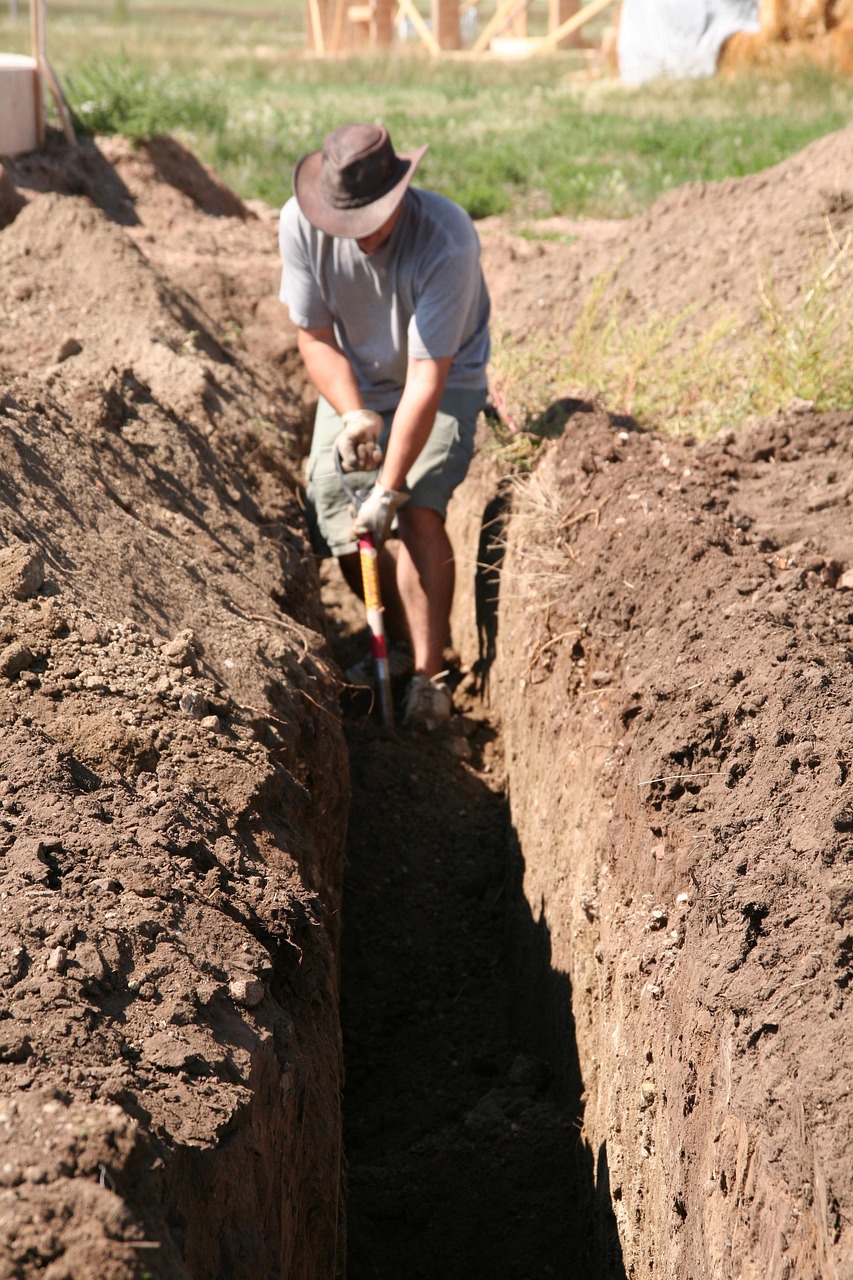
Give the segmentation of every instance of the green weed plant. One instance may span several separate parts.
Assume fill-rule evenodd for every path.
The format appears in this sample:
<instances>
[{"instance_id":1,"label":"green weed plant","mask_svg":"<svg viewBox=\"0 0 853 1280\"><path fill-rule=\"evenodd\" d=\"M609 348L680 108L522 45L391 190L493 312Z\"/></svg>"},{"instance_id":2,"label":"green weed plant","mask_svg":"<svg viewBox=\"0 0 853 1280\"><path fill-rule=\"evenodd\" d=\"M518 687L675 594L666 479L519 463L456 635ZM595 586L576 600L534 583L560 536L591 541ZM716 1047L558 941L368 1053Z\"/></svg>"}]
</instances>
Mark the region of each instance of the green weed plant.
<instances>
[{"instance_id":1,"label":"green weed plant","mask_svg":"<svg viewBox=\"0 0 853 1280\"><path fill-rule=\"evenodd\" d=\"M644 427L701 438L740 426L749 415L763 416L796 403L808 403L821 412L853 406L853 271L851 267L851 235L841 245L835 240L827 261L816 266L791 300L782 301L769 276L761 274L756 282L761 314L757 326L723 315L702 332L691 329L692 309L639 322L627 319L624 299L611 293L615 271L598 278L573 322L553 325L549 335L498 333L494 348L490 379L504 412L503 424L496 431L495 446L510 463L523 468L531 463L541 442L562 430L561 405L578 399L605 405L610 413L627 415Z\"/></svg>"}]
</instances>

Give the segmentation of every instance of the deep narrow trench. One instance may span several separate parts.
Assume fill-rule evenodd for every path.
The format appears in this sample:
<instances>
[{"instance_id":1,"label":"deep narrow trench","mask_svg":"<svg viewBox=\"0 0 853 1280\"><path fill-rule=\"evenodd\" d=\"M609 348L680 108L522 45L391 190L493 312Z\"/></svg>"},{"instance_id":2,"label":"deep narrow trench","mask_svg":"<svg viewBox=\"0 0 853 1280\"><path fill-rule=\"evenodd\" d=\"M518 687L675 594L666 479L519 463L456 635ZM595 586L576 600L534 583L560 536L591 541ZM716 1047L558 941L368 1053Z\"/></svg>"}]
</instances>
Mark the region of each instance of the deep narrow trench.
<instances>
[{"instance_id":1,"label":"deep narrow trench","mask_svg":"<svg viewBox=\"0 0 853 1280\"><path fill-rule=\"evenodd\" d=\"M520 904L520 853L514 844L502 779L501 743L478 702L456 691L466 736L459 738L386 737L362 714L347 719L353 790L345 878L342 943L342 1015L346 1068L344 1118L348 1171L348 1280L472 1280L619 1280L624 1274L608 1236L607 1215L597 1211L592 1160L581 1138L581 1085L569 1051L558 1049L565 1061L551 1062L542 1045L557 1048L560 1039L540 1034L539 1015L553 1022L554 999L571 999L562 985L532 980L528 976L548 965L547 948ZM530 1007L513 1008L513 993Z\"/></svg>"}]
</instances>

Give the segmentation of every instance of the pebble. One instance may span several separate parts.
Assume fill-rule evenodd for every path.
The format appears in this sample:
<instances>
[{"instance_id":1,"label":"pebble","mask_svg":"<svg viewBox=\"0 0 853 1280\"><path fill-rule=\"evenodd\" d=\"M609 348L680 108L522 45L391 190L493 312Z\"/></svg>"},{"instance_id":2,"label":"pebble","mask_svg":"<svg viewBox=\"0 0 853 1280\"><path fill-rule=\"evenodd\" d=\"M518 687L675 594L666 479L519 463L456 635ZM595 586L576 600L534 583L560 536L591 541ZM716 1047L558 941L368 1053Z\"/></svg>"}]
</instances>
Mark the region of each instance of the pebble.
<instances>
[{"instance_id":1,"label":"pebble","mask_svg":"<svg viewBox=\"0 0 853 1280\"><path fill-rule=\"evenodd\" d=\"M18 1186L23 1180L23 1173L19 1165L12 1162L8 1162L0 1166L0 1186L11 1187Z\"/></svg>"},{"instance_id":2,"label":"pebble","mask_svg":"<svg viewBox=\"0 0 853 1280\"><path fill-rule=\"evenodd\" d=\"M65 972L68 956L68 950L63 946L57 946L51 950L47 960L47 969L61 974Z\"/></svg>"},{"instance_id":3,"label":"pebble","mask_svg":"<svg viewBox=\"0 0 853 1280\"><path fill-rule=\"evenodd\" d=\"M180 632L170 641L163 646L163 654L171 663L182 668L188 665L193 671L195 662L196 648L196 640L193 632L188 629Z\"/></svg>"},{"instance_id":4,"label":"pebble","mask_svg":"<svg viewBox=\"0 0 853 1280\"><path fill-rule=\"evenodd\" d=\"M668 921L667 913L663 907L655 907L651 913L651 917L648 928L654 931L663 929L666 925Z\"/></svg>"},{"instance_id":5,"label":"pebble","mask_svg":"<svg viewBox=\"0 0 853 1280\"><path fill-rule=\"evenodd\" d=\"M458 759L463 760L470 760L472 756L472 748L470 743L465 737L453 737L448 740L446 745L449 753Z\"/></svg>"},{"instance_id":6,"label":"pebble","mask_svg":"<svg viewBox=\"0 0 853 1280\"><path fill-rule=\"evenodd\" d=\"M34 596L44 582L44 559L38 548L22 543L16 544L0 549L0 594L8 594L19 600L24 600Z\"/></svg>"},{"instance_id":7,"label":"pebble","mask_svg":"<svg viewBox=\"0 0 853 1280\"><path fill-rule=\"evenodd\" d=\"M206 698L197 691L188 690L181 697L179 703L180 709L187 715L195 719L201 720L208 716L209 706Z\"/></svg>"},{"instance_id":8,"label":"pebble","mask_svg":"<svg viewBox=\"0 0 853 1280\"><path fill-rule=\"evenodd\" d=\"M19 641L14 641L0 652L0 675L12 678L28 668L34 660L34 656L28 647Z\"/></svg>"},{"instance_id":9,"label":"pebble","mask_svg":"<svg viewBox=\"0 0 853 1280\"><path fill-rule=\"evenodd\" d=\"M79 340L73 337L68 337L61 344L55 358L57 363L61 363L69 358L80 354L83 349L82 345Z\"/></svg>"},{"instance_id":10,"label":"pebble","mask_svg":"<svg viewBox=\"0 0 853 1280\"><path fill-rule=\"evenodd\" d=\"M261 981L255 978L235 978L229 984L229 992L231 997L236 1003L250 1007L254 1007L260 1003L264 997L265 992L264 985Z\"/></svg>"}]
</instances>

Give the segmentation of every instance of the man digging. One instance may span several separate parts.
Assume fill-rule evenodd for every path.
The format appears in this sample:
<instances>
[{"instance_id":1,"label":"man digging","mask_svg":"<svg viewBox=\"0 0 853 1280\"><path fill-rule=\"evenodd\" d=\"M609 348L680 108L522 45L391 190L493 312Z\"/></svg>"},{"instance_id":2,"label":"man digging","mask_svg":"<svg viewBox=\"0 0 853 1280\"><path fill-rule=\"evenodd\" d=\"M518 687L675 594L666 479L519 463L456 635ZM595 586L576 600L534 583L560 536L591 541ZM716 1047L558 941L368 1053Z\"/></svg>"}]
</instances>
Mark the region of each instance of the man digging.
<instances>
[{"instance_id":1,"label":"man digging","mask_svg":"<svg viewBox=\"0 0 853 1280\"><path fill-rule=\"evenodd\" d=\"M298 329L298 348L319 397L307 474L307 508L314 548L322 556L337 556L347 584L361 593L357 536L372 533L377 545L392 674L413 673L406 692L404 720L410 726L431 729L450 718L452 703L443 668L455 576L453 553L444 525L448 500L467 472L473 450L476 419L486 399L486 368L489 356L489 298L481 270L479 240L469 216L448 198L409 186L426 147L398 156L385 129L376 124L351 124L332 131L320 151L302 157L293 174L294 195L282 209L279 239L283 270L280 295ZM335 468L335 448L346 472L380 470L355 516ZM400 542L395 558L384 545L394 523ZM354 682L367 683L369 666L347 673Z\"/></svg>"}]
</instances>

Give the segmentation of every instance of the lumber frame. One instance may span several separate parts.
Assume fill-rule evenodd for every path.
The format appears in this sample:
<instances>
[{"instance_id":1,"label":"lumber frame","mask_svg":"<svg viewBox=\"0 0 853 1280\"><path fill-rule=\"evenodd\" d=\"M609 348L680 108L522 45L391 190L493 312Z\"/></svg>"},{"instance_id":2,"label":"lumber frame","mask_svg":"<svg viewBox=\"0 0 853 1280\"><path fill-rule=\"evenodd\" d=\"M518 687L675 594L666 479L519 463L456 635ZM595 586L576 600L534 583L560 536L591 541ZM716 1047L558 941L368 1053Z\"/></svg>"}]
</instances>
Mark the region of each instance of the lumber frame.
<instances>
[{"instance_id":1,"label":"lumber frame","mask_svg":"<svg viewBox=\"0 0 853 1280\"><path fill-rule=\"evenodd\" d=\"M530 51L537 55L553 51L565 39L576 32L588 21L602 12L612 4L615 0L591 0L576 13L551 32Z\"/></svg>"}]
</instances>

